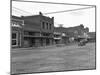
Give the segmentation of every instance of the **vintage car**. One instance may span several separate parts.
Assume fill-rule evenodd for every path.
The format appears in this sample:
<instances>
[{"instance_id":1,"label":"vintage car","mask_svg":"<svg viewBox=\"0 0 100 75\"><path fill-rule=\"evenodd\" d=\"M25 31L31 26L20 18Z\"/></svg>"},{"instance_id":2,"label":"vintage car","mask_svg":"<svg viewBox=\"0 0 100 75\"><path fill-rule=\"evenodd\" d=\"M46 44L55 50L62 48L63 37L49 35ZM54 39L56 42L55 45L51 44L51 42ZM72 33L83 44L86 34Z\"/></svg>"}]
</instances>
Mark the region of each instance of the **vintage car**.
<instances>
[{"instance_id":1,"label":"vintage car","mask_svg":"<svg viewBox=\"0 0 100 75\"><path fill-rule=\"evenodd\" d=\"M79 41L78 46L85 46L88 41L85 37L84 39L80 40L80 43Z\"/></svg>"}]
</instances>

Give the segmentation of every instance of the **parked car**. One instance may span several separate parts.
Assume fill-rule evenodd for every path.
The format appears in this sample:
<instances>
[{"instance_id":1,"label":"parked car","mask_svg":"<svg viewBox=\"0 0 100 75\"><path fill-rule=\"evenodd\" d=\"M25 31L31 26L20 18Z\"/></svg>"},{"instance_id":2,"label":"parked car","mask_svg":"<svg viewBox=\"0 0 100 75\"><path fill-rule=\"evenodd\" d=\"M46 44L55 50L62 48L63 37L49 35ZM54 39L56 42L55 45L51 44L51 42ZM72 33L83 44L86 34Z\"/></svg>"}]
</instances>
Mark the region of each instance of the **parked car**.
<instances>
[{"instance_id":1,"label":"parked car","mask_svg":"<svg viewBox=\"0 0 100 75\"><path fill-rule=\"evenodd\" d=\"M78 43L78 46L85 46L88 41L87 39L83 39L79 41L81 42Z\"/></svg>"}]
</instances>

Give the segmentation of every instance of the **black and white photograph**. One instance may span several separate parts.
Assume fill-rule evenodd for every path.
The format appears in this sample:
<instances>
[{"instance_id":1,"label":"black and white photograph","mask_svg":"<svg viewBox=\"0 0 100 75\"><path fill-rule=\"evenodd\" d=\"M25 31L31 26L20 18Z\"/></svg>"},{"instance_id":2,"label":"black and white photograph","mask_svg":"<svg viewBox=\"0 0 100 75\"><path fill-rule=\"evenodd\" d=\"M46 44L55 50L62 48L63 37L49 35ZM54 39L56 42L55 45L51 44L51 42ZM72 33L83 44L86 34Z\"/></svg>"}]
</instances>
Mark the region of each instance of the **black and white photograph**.
<instances>
[{"instance_id":1,"label":"black and white photograph","mask_svg":"<svg viewBox=\"0 0 100 75\"><path fill-rule=\"evenodd\" d=\"M55 2L49 2L30 0L11 0L11 5L10 10L11 8L10 22L11 36L10 34L11 40L11 73L12 75L25 74L44 73L55 72L71 71L90 70L95 70L96 68L96 5L90 4L80 4L76 3L76 4L71 3Z\"/></svg>"}]
</instances>

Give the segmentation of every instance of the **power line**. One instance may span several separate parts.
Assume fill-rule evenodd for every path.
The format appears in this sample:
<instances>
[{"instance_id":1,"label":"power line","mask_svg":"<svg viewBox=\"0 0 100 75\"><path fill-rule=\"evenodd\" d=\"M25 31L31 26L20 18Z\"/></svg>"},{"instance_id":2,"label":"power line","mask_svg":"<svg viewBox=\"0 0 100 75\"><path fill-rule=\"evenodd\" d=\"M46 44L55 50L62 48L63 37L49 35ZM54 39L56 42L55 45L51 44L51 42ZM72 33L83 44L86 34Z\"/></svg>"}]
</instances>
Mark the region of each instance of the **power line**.
<instances>
[{"instance_id":1,"label":"power line","mask_svg":"<svg viewBox=\"0 0 100 75\"><path fill-rule=\"evenodd\" d=\"M94 8L92 7L87 7L83 8L73 9L69 10L59 11L52 12L44 13L42 13L46 15L51 14L62 13L67 12L80 10ZM32 14L33 13L28 12L18 8L14 7L12 8L14 8L21 11Z\"/></svg>"},{"instance_id":2,"label":"power line","mask_svg":"<svg viewBox=\"0 0 100 75\"><path fill-rule=\"evenodd\" d=\"M60 11L52 12L44 13L45 15L50 14L61 13L67 12L80 10L93 8L94 7L84 7L86 8L81 8L68 10Z\"/></svg>"},{"instance_id":3,"label":"power line","mask_svg":"<svg viewBox=\"0 0 100 75\"><path fill-rule=\"evenodd\" d=\"M17 13L22 14L22 13L16 10L13 10L13 13L15 11Z\"/></svg>"},{"instance_id":4,"label":"power line","mask_svg":"<svg viewBox=\"0 0 100 75\"><path fill-rule=\"evenodd\" d=\"M91 6L91 7L80 8L68 10L60 11L56 11L54 12L42 13L46 15L49 14L62 13L67 12L80 10L93 8L95 6ZM16 7L12 7L23 12L29 13L32 14L32 13L25 11ZM18 1L22 1L23 0L16 0ZM17 1L15 0L13 0L15 1ZM33 0L32 2L34 2ZM38 2L37 0L36 2ZM26 2L26 1L25 0L25 2Z\"/></svg>"},{"instance_id":5,"label":"power line","mask_svg":"<svg viewBox=\"0 0 100 75\"><path fill-rule=\"evenodd\" d=\"M12 16L15 12L15 14L21 15L19 16L26 15L26 13L23 13L14 9L12 9L13 13L12 11Z\"/></svg>"},{"instance_id":6,"label":"power line","mask_svg":"<svg viewBox=\"0 0 100 75\"><path fill-rule=\"evenodd\" d=\"M31 14L32 14L32 13L25 11L16 7L12 7L14 8L25 13L25 12Z\"/></svg>"},{"instance_id":7,"label":"power line","mask_svg":"<svg viewBox=\"0 0 100 75\"><path fill-rule=\"evenodd\" d=\"M32 1L20 0L14 0L12 1L23 2L29 2L34 3L38 3L51 4L55 4L68 5L72 5L85 6L94 6L95 7L97 5L90 5L82 4L78 4L66 3L59 3L53 2L49 2L37 1Z\"/></svg>"}]
</instances>

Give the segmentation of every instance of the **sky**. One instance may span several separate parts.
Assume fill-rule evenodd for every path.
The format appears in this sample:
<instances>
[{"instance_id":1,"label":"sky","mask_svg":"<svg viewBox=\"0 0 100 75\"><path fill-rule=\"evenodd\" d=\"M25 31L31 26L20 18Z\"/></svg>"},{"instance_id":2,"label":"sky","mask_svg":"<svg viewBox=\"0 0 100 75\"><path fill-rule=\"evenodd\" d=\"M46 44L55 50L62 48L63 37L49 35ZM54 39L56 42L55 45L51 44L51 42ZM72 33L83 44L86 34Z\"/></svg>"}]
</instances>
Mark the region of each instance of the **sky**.
<instances>
[{"instance_id":1,"label":"sky","mask_svg":"<svg viewBox=\"0 0 100 75\"><path fill-rule=\"evenodd\" d=\"M47 14L47 15L43 13L53 12L60 11L62 11L75 9L82 8L86 8L91 6L85 6L69 5L53 4L36 3L24 2L17 2L13 1L12 4L12 15L20 16L24 16L33 15L39 14L40 10L42 12L44 16L54 17L54 24L55 26L59 26L59 24L61 24L65 27L71 27L76 26L82 24L86 27L89 27L89 31L92 32L96 31L95 30L95 8L92 8L80 10L67 12L57 13L51 14ZM19 11L22 10L24 11Z\"/></svg>"}]
</instances>

